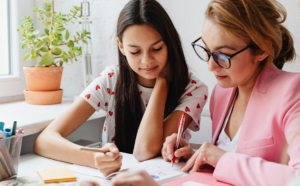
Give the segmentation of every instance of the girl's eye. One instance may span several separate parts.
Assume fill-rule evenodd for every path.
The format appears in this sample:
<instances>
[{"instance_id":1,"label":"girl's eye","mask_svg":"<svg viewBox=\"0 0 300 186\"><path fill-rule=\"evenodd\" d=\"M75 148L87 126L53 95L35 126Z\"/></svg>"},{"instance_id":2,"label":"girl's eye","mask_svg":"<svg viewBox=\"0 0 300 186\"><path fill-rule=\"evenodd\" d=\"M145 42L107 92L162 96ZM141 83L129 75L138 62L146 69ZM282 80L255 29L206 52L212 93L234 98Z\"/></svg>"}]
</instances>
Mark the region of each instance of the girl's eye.
<instances>
[{"instance_id":1,"label":"girl's eye","mask_svg":"<svg viewBox=\"0 0 300 186\"><path fill-rule=\"evenodd\" d=\"M152 49L155 51L159 51L163 48L161 47L157 49Z\"/></svg>"},{"instance_id":2,"label":"girl's eye","mask_svg":"<svg viewBox=\"0 0 300 186\"><path fill-rule=\"evenodd\" d=\"M129 52L133 55L135 55L139 53L139 51L137 52Z\"/></svg>"}]
</instances>

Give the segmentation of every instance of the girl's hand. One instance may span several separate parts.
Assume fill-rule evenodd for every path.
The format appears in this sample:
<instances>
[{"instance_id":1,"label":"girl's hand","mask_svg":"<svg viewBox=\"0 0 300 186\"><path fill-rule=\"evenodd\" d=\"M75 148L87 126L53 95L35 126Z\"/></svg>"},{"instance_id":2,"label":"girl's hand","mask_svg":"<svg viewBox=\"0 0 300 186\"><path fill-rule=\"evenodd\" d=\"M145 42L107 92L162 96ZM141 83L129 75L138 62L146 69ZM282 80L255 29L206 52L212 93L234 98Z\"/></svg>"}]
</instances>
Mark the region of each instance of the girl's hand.
<instances>
[{"instance_id":1,"label":"girl's hand","mask_svg":"<svg viewBox=\"0 0 300 186\"><path fill-rule=\"evenodd\" d=\"M123 186L127 185L134 186L159 186L159 184L147 173L143 170L139 170L139 171L124 173L118 175L114 178L112 180L112 186Z\"/></svg>"},{"instance_id":2,"label":"girl's hand","mask_svg":"<svg viewBox=\"0 0 300 186\"><path fill-rule=\"evenodd\" d=\"M97 182L93 181L85 180L79 180L78 183L79 186L100 186Z\"/></svg>"},{"instance_id":3,"label":"girl's hand","mask_svg":"<svg viewBox=\"0 0 300 186\"><path fill-rule=\"evenodd\" d=\"M165 79L169 84L170 78L171 80L170 69L169 71L170 67L169 62L167 62L165 66L158 76L157 79L157 80L162 78Z\"/></svg>"},{"instance_id":4,"label":"girl's hand","mask_svg":"<svg viewBox=\"0 0 300 186\"><path fill-rule=\"evenodd\" d=\"M165 161L171 161L175 155L176 159L175 163L178 163L180 158L182 157L182 158L187 160L188 159L195 153L193 150L186 141L182 138L180 140L180 148L175 151L175 153L174 152L174 148L176 143L177 135L176 133L175 133L168 137L167 137L163 145L163 147L161 151L162 156Z\"/></svg>"},{"instance_id":5,"label":"girl's hand","mask_svg":"<svg viewBox=\"0 0 300 186\"><path fill-rule=\"evenodd\" d=\"M95 153L94 158L95 163L95 167L105 176L109 175L109 174L117 171L120 170L120 169L122 165L122 155L120 154L118 149L115 144L111 143L108 143L100 149L106 151L106 153Z\"/></svg>"},{"instance_id":6,"label":"girl's hand","mask_svg":"<svg viewBox=\"0 0 300 186\"><path fill-rule=\"evenodd\" d=\"M206 163L214 167L216 167L217 164L220 159L220 158L227 152L207 142L206 142L201 145L201 146L194 154L180 169L184 172L191 171L188 173L192 173L197 171L203 163Z\"/></svg>"}]
</instances>

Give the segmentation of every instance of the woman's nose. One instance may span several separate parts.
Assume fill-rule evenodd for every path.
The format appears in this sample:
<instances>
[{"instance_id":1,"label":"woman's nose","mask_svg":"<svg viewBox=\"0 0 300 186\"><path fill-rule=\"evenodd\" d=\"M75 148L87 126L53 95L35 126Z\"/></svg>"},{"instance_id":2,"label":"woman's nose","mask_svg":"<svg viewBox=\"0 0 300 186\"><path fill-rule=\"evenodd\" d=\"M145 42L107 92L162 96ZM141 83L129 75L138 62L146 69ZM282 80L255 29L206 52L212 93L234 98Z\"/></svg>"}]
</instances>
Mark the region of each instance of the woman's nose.
<instances>
[{"instance_id":1,"label":"woman's nose","mask_svg":"<svg viewBox=\"0 0 300 186\"><path fill-rule=\"evenodd\" d=\"M216 71L221 69L221 68L215 61L213 57L214 56L211 56L208 61L207 64L208 62L208 70L211 71Z\"/></svg>"},{"instance_id":2,"label":"woman's nose","mask_svg":"<svg viewBox=\"0 0 300 186\"><path fill-rule=\"evenodd\" d=\"M153 57L151 53L149 52L145 52L142 58L142 63L149 63L153 62Z\"/></svg>"}]
</instances>

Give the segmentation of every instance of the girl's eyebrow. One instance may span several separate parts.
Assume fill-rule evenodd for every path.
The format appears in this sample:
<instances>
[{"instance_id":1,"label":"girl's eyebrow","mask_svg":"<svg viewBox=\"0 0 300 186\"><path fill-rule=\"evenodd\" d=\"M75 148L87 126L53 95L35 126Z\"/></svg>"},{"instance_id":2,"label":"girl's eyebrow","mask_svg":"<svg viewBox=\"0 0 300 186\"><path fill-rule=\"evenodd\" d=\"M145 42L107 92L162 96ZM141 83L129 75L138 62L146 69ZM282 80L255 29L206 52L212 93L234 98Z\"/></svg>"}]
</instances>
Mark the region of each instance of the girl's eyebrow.
<instances>
[{"instance_id":1,"label":"girl's eyebrow","mask_svg":"<svg viewBox=\"0 0 300 186\"><path fill-rule=\"evenodd\" d=\"M160 39L154 43L150 45L152 46L159 43L163 41L162 37L161 39ZM132 47L139 48L139 46L130 44L129 44L126 46Z\"/></svg>"}]
</instances>

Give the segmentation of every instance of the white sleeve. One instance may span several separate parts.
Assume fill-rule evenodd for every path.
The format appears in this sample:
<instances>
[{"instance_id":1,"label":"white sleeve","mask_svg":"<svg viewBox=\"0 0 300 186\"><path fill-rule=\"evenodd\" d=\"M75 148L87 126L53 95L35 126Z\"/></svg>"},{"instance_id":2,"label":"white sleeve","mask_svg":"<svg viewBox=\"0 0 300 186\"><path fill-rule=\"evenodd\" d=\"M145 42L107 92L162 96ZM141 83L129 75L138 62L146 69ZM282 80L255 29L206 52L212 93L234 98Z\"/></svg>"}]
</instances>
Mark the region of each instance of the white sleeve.
<instances>
[{"instance_id":1,"label":"white sleeve","mask_svg":"<svg viewBox=\"0 0 300 186\"><path fill-rule=\"evenodd\" d=\"M80 95L80 97L87 101L97 112L101 109L107 112L108 104L110 104L110 99L114 94L114 90L117 79L118 67L112 66L108 66L110 67L106 67L104 71L94 80L93 81Z\"/></svg>"},{"instance_id":2,"label":"white sleeve","mask_svg":"<svg viewBox=\"0 0 300 186\"><path fill-rule=\"evenodd\" d=\"M187 86L184 93L181 98L179 104L176 108L175 110L179 110L184 112L190 116L191 116L193 120L188 127L190 129L194 131L198 131L200 128L201 113L206 103L208 95L208 89L207 85L206 85L196 77L192 75L191 74L190 82Z\"/></svg>"}]
</instances>

